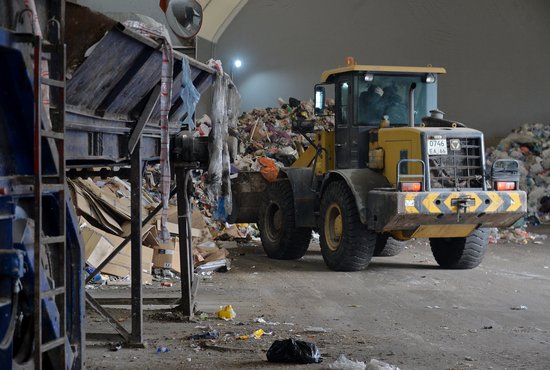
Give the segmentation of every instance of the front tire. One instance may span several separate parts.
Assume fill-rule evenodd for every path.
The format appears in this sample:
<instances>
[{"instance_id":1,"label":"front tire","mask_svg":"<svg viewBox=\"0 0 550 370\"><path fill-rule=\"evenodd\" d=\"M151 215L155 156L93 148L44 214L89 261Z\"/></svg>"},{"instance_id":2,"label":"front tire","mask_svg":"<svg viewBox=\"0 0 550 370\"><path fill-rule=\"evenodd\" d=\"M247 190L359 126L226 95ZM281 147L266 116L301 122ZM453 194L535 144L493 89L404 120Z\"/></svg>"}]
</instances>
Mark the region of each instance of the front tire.
<instances>
[{"instance_id":1,"label":"front tire","mask_svg":"<svg viewBox=\"0 0 550 370\"><path fill-rule=\"evenodd\" d=\"M291 260L303 257L307 250L311 239L312 229L296 227L295 222L295 212L293 194L291 186L288 180L281 180L269 184L266 190L261 204L258 225L261 239L264 250L269 257L274 259Z\"/></svg>"},{"instance_id":2,"label":"front tire","mask_svg":"<svg viewBox=\"0 0 550 370\"><path fill-rule=\"evenodd\" d=\"M400 253L405 249L407 242L398 240L386 234L379 233L377 234L376 245L374 252L374 257L390 257L398 255Z\"/></svg>"},{"instance_id":3,"label":"front tire","mask_svg":"<svg viewBox=\"0 0 550 370\"><path fill-rule=\"evenodd\" d=\"M442 268L457 269L471 269L477 267L481 262L487 249L489 236L489 230L484 228L475 230L469 237L455 238L431 238L430 242L433 255L436 261Z\"/></svg>"},{"instance_id":4,"label":"front tire","mask_svg":"<svg viewBox=\"0 0 550 370\"><path fill-rule=\"evenodd\" d=\"M320 227L320 245L324 261L330 269L338 271L356 271L366 269L373 255L376 239L376 233L367 229L366 225L361 222L354 196L344 181L337 181L329 184L322 197L320 211L321 216Z\"/></svg>"}]
</instances>

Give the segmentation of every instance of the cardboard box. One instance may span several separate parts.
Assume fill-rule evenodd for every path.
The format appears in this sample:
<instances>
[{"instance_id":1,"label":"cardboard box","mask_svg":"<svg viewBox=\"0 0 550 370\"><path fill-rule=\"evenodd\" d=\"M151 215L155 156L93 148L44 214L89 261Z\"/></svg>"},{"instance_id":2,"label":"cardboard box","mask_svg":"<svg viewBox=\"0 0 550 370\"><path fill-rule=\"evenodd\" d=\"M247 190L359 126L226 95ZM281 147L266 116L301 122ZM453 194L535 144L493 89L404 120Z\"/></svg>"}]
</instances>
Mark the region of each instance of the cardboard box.
<instances>
[{"instance_id":1,"label":"cardboard box","mask_svg":"<svg viewBox=\"0 0 550 370\"><path fill-rule=\"evenodd\" d=\"M123 240L122 238L105 232L88 224L83 224L81 227L81 233L85 246L85 253L86 261L91 267L96 267L112 253L115 249ZM131 247L128 243L113 259L110 263L105 266L102 272L112 275L122 277L129 275L131 267ZM145 246L142 246L142 276L143 282L151 282L151 262L153 254L153 250Z\"/></svg>"},{"instance_id":2,"label":"cardboard box","mask_svg":"<svg viewBox=\"0 0 550 370\"><path fill-rule=\"evenodd\" d=\"M153 252L153 268L172 269L173 267L173 262L176 251L175 252L176 247L175 238L173 238L170 242L166 243L161 243L157 246L154 247Z\"/></svg>"}]
</instances>

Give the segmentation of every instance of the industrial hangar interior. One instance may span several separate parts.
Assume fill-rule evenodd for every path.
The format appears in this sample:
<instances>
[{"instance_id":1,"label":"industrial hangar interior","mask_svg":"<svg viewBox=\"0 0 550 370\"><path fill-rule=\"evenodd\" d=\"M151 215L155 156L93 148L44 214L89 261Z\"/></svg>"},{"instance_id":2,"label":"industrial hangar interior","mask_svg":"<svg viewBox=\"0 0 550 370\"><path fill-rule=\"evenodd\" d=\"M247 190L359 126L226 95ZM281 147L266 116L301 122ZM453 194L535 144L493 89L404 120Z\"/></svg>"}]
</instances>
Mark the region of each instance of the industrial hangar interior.
<instances>
[{"instance_id":1,"label":"industrial hangar interior","mask_svg":"<svg viewBox=\"0 0 550 370\"><path fill-rule=\"evenodd\" d=\"M547 0L363 0L2 0L0 8L0 369L402 369L550 369L550 248L550 76L547 72L550 5Z\"/></svg>"}]
</instances>

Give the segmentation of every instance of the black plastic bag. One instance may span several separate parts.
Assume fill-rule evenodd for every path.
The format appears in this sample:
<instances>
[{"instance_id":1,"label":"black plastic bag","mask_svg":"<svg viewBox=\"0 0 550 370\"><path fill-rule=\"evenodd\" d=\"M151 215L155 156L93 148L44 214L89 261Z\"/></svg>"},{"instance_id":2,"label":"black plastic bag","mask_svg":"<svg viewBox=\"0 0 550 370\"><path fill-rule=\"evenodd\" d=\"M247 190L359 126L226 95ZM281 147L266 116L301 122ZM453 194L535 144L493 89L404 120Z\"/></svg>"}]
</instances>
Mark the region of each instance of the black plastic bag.
<instances>
[{"instance_id":1,"label":"black plastic bag","mask_svg":"<svg viewBox=\"0 0 550 370\"><path fill-rule=\"evenodd\" d=\"M268 361L273 362L298 363L305 364L322 362L321 354L315 344L303 341L291 339L285 340L277 340L272 344L267 353L267 357Z\"/></svg>"}]
</instances>

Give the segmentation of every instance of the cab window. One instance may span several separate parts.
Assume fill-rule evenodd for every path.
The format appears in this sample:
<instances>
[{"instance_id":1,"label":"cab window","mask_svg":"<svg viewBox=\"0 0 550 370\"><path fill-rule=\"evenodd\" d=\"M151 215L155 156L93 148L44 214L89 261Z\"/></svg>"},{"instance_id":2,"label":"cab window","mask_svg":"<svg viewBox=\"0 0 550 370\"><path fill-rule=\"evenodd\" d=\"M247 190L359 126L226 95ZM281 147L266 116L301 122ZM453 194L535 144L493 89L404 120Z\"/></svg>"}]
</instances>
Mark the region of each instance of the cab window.
<instances>
[{"instance_id":1,"label":"cab window","mask_svg":"<svg viewBox=\"0 0 550 370\"><path fill-rule=\"evenodd\" d=\"M416 124L420 123L422 118L428 115L429 109L433 109L429 103L429 96L434 94L428 93L429 89L435 89L435 84L427 84L422 81L420 76L375 75L372 81L364 81L364 78L358 77L357 86L357 123L360 125L378 125L385 115L389 120L392 125L403 125L408 124L408 109L409 91L411 84L416 83L415 96L414 119Z\"/></svg>"}]
</instances>

